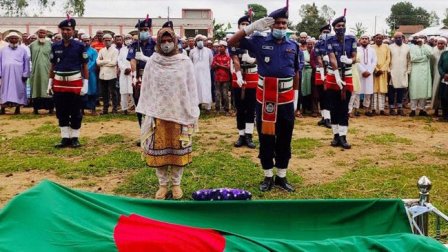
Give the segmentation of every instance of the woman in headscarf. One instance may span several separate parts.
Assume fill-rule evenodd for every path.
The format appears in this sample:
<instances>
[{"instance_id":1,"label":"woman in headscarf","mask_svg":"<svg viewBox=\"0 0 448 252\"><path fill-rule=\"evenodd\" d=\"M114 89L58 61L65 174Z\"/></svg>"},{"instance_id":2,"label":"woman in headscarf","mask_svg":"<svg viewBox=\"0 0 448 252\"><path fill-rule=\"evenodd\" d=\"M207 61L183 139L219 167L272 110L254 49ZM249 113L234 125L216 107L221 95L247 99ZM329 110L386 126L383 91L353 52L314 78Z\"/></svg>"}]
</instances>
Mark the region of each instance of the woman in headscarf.
<instances>
[{"instance_id":1,"label":"woman in headscarf","mask_svg":"<svg viewBox=\"0 0 448 252\"><path fill-rule=\"evenodd\" d=\"M145 67L142 81L141 94L137 108L137 112L144 114L145 118L141 128L141 143L144 158L148 166L156 168L156 172L159 182L159 188L155 195L155 199L166 199L168 192L168 184L172 184L171 188L174 199L179 199L184 195L180 186L184 167L192 162L192 134L199 117L198 96L193 64L189 58L178 51L178 40L170 27L164 27L157 34L156 52L148 60Z\"/></svg>"}]
</instances>

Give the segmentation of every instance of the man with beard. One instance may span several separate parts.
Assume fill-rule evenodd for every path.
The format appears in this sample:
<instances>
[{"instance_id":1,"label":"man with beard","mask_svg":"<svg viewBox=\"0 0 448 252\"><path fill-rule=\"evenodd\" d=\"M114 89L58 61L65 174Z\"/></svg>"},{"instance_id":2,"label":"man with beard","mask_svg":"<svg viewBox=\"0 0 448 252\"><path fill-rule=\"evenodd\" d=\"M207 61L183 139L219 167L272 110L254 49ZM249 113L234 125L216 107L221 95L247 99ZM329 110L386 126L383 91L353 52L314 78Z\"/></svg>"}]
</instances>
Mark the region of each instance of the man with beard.
<instances>
[{"instance_id":1,"label":"man with beard","mask_svg":"<svg viewBox=\"0 0 448 252\"><path fill-rule=\"evenodd\" d=\"M328 98L330 103L331 123L334 137L331 143L331 146L336 147L340 146L345 149L350 149L351 145L347 141L346 137L348 132L348 104L350 100L353 89L352 74L352 70L351 66L356 59L357 47L357 42L355 37L350 35L345 35L346 27L346 20L345 15L333 20L332 25L335 31L336 35L328 40L328 48L330 62L329 71L327 78L326 86L328 94Z\"/></svg>"},{"instance_id":2,"label":"man with beard","mask_svg":"<svg viewBox=\"0 0 448 252\"><path fill-rule=\"evenodd\" d=\"M51 63L50 61L51 49L51 42L46 39L47 33L46 27L40 27L37 32L38 36L38 40L30 44L31 62L33 67L30 79L31 87L31 97L33 100L33 113L38 114L38 109L48 109L50 114L53 113L54 106L53 99L47 93L47 86L49 78L48 75Z\"/></svg>"},{"instance_id":3,"label":"man with beard","mask_svg":"<svg viewBox=\"0 0 448 252\"><path fill-rule=\"evenodd\" d=\"M9 46L4 48L0 51L0 76L2 83L0 90L1 114L5 114L5 107L15 107L15 114L20 114L20 105L27 105L26 86L26 81L30 73L30 62L28 54L25 48L19 45L19 36L16 32L12 32L7 35L6 40L9 44Z\"/></svg>"},{"instance_id":4,"label":"man with beard","mask_svg":"<svg viewBox=\"0 0 448 252\"><path fill-rule=\"evenodd\" d=\"M68 17L57 26L61 29L63 40L52 45L52 52L50 57L52 65L49 72L48 93L54 93L54 98L56 110L56 115L58 119L61 132L61 142L55 145L55 148L67 148L65 147L79 148L81 145L79 141L80 131L82 119L82 96L88 92L89 73L87 64L88 58L85 45L82 43L73 39L76 22L73 18Z\"/></svg>"},{"instance_id":5,"label":"man with beard","mask_svg":"<svg viewBox=\"0 0 448 252\"><path fill-rule=\"evenodd\" d=\"M109 34L105 34L104 39L105 47L101 49L98 54L97 63L98 67L100 68L99 77L102 92L103 102L103 108L102 115L108 114L110 99L112 100L112 113L117 113L118 101L116 89L117 75L117 70L118 50L112 44L112 36Z\"/></svg>"},{"instance_id":6,"label":"man with beard","mask_svg":"<svg viewBox=\"0 0 448 252\"><path fill-rule=\"evenodd\" d=\"M372 114L374 115L375 111L379 111L380 115L386 115L385 110L385 98L388 91L388 76L390 63L391 59L391 55L390 50L388 45L383 43L383 38L384 38L382 34L377 34L374 38L375 44L371 46L375 50L377 59L377 64L374 73L373 102L372 106L373 106Z\"/></svg>"},{"instance_id":7,"label":"man with beard","mask_svg":"<svg viewBox=\"0 0 448 252\"><path fill-rule=\"evenodd\" d=\"M403 99L407 86L408 88L409 77L408 77L411 71L410 50L409 46L405 42L404 44L405 36L400 32L396 32L394 35L394 43L390 45L391 57L390 71L391 77L391 83L388 88L388 99L390 111L389 112L390 115L397 115L404 116L405 114L403 110Z\"/></svg>"}]
</instances>

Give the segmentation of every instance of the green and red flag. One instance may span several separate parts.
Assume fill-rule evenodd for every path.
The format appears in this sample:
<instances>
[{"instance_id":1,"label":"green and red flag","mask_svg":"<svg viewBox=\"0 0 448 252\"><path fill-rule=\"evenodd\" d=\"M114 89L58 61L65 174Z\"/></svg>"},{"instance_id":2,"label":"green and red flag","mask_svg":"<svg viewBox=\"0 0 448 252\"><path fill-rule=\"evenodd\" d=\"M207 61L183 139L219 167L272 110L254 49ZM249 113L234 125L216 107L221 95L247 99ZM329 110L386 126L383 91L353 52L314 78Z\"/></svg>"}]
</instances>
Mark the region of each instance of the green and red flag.
<instances>
[{"instance_id":1,"label":"green and red flag","mask_svg":"<svg viewBox=\"0 0 448 252\"><path fill-rule=\"evenodd\" d=\"M442 244L428 237L413 235L409 223L402 201L398 199L344 200L300 200L203 202L187 201L159 201L104 195L74 190L46 181L17 196L0 211L0 251L46 251L118 251L122 252L139 251L287 251L362 251L369 250L392 251L447 251Z\"/></svg>"}]
</instances>

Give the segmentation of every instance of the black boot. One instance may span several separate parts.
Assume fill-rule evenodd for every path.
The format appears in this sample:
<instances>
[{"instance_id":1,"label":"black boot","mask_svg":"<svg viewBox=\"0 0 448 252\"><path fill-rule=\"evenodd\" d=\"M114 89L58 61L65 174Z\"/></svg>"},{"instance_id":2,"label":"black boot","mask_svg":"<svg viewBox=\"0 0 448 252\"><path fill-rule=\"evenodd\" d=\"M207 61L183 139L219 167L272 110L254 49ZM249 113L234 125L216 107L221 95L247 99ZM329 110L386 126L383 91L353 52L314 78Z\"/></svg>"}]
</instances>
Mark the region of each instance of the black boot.
<instances>
[{"instance_id":1,"label":"black boot","mask_svg":"<svg viewBox=\"0 0 448 252\"><path fill-rule=\"evenodd\" d=\"M339 136L339 141L341 146L345 149L350 149L351 147L351 145L347 142L345 134L344 136Z\"/></svg>"},{"instance_id":2,"label":"black boot","mask_svg":"<svg viewBox=\"0 0 448 252\"><path fill-rule=\"evenodd\" d=\"M325 119L324 118L320 118L322 119L317 123L319 127L320 126L324 126L325 124Z\"/></svg>"},{"instance_id":3,"label":"black boot","mask_svg":"<svg viewBox=\"0 0 448 252\"><path fill-rule=\"evenodd\" d=\"M340 146L340 141L339 134L334 134L334 137L332 141L331 140L331 145L332 147L336 147Z\"/></svg>"},{"instance_id":4,"label":"black boot","mask_svg":"<svg viewBox=\"0 0 448 252\"><path fill-rule=\"evenodd\" d=\"M325 119L324 122L324 126L327 128L331 129L331 120L329 119Z\"/></svg>"},{"instance_id":5,"label":"black boot","mask_svg":"<svg viewBox=\"0 0 448 252\"><path fill-rule=\"evenodd\" d=\"M71 139L69 138L62 138L60 143L57 144L53 147L58 148L65 148L71 146Z\"/></svg>"},{"instance_id":6,"label":"black boot","mask_svg":"<svg viewBox=\"0 0 448 252\"><path fill-rule=\"evenodd\" d=\"M75 138L71 138L71 147L73 148L77 148L81 147L81 145L77 137L73 137Z\"/></svg>"},{"instance_id":7,"label":"black boot","mask_svg":"<svg viewBox=\"0 0 448 252\"><path fill-rule=\"evenodd\" d=\"M242 147L245 143L246 145L246 140L245 136L240 135L237 141L234 143L234 147Z\"/></svg>"},{"instance_id":8,"label":"black boot","mask_svg":"<svg viewBox=\"0 0 448 252\"><path fill-rule=\"evenodd\" d=\"M282 189L283 189L289 192L293 192L295 191L294 187L290 184L288 182L286 178L287 177L282 178L277 176L275 178L274 184Z\"/></svg>"},{"instance_id":9,"label":"black boot","mask_svg":"<svg viewBox=\"0 0 448 252\"><path fill-rule=\"evenodd\" d=\"M409 115L411 117L415 117L416 115L416 111L414 110L413 109Z\"/></svg>"},{"instance_id":10,"label":"black boot","mask_svg":"<svg viewBox=\"0 0 448 252\"><path fill-rule=\"evenodd\" d=\"M269 191L271 190L274 184L274 180L273 177L265 177L263 181L261 182L259 187L260 191L264 192Z\"/></svg>"},{"instance_id":11,"label":"black boot","mask_svg":"<svg viewBox=\"0 0 448 252\"><path fill-rule=\"evenodd\" d=\"M256 146L253 141L252 138L252 134L246 134L245 137L245 139L247 147L252 149L256 148Z\"/></svg>"},{"instance_id":12,"label":"black boot","mask_svg":"<svg viewBox=\"0 0 448 252\"><path fill-rule=\"evenodd\" d=\"M20 108L18 105L15 109L14 115L15 114L16 115L20 114Z\"/></svg>"},{"instance_id":13,"label":"black boot","mask_svg":"<svg viewBox=\"0 0 448 252\"><path fill-rule=\"evenodd\" d=\"M0 114L2 114L2 115L6 113L5 108L6 107L2 107L0 110Z\"/></svg>"}]
</instances>

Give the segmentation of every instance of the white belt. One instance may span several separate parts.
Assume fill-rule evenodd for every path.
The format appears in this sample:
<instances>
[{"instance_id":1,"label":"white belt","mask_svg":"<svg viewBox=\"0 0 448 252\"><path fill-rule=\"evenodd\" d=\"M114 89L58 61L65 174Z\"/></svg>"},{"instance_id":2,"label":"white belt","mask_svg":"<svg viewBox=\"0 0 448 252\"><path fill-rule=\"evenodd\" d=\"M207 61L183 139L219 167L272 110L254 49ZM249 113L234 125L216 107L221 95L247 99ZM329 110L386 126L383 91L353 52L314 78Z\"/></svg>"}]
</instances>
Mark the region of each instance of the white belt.
<instances>
[{"instance_id":1,"label":"white belt","mask_svg":"<svg viewBox=\"0 0 448 252\"><path fill-rule=\"evenodd\" d=\"M293 88L293 78L277 78L278 80L278 89L281 90L289 89ZM262 88L264 85L264 78L260 76L259 80L258 81L258 86Z\"/></svg>"},{"instance_id":2,"label":"white belt","mask_svg":"<svg viewBox=\"0 0 448 252\"><path fill-rule=\"evenodd\" d=\"M63 76L55 74L55 75L54 79L60 81L74 81L82 79L82 77L81 73L75 73L77 74L67 76Z\"/></svg>"},{"instance_id":3,"label":"white belt","mask_svg":"<svg viewBox=\"0 0 448 252\"><path fill-rule=\"evenodd\" d=\"M243 72L246 73L257 73L258 70L257 67L253 67L251 68L243 69Z\"/></svg>"},{"instance_id":4,"label":"white belt","mask_svg":"<svg viewBox=\"0 0 448 252\"><path fill-rule=\"evenodd\" d=\"M351 76L352 72L352 69L350 68L348 69L346 69L345 72L346 75L350 74ZM327 71L328 74L334 75L334 71L330 68L328 68Z\"/></svg>"}]
</instances>

